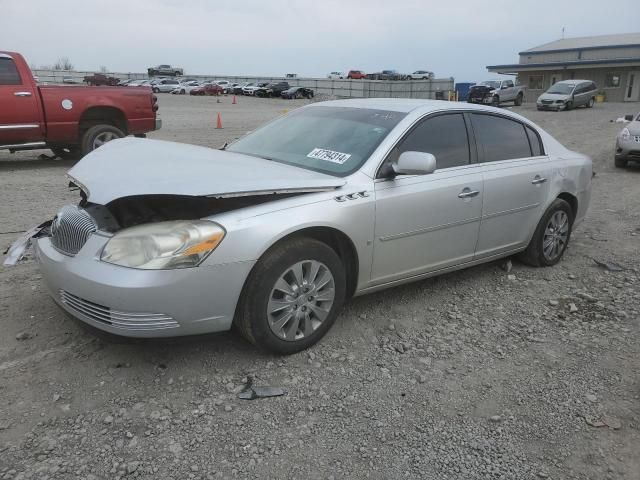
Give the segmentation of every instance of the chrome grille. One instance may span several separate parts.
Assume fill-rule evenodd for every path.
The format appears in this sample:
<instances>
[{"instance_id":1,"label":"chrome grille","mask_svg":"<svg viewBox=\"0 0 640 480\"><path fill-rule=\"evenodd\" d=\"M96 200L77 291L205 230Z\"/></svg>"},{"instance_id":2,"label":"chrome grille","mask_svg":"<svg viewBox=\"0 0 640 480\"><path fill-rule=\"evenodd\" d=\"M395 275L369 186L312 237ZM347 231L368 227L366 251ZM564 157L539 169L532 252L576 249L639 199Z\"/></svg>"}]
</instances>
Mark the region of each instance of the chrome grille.
<instances>
[{"instance_id":1,"label":"chrome grille","mask_svg":"<svg viewBox=\"0 0 640 480\"><path fill-rule=\"evenodd\" d=\"M638 143L640 143L640 135L637 135L633 136L634 141Z\"/></svg>"},{"instance_id":2,"label":"chrome grille","mask_svg":"<svg viewBox=\"0 0 640 480\"><path fill-rule=\"evenodd\" d=\"M61 302L74 311L97 322L112 326L113 327L128 330L156 330L172 328L176 328L180 325L170 316L156 313L128 312L114 310L110 308L84 299L60 289L59 293Z\"/></svg>"},{"instance_id":3,"label":"chrome grille","mask_svg":"<svg viewBox=\"0 0 640 480\"><path fill-rule=\"evenodd\" d=\"M97 230L97 225L93 218L84 210L74 205L67 205L62 208L54 219L51 226L51 240L54 247L62 253L73 256L79 252L86 242L91 234Z\"/></svg>"}]
</instances>

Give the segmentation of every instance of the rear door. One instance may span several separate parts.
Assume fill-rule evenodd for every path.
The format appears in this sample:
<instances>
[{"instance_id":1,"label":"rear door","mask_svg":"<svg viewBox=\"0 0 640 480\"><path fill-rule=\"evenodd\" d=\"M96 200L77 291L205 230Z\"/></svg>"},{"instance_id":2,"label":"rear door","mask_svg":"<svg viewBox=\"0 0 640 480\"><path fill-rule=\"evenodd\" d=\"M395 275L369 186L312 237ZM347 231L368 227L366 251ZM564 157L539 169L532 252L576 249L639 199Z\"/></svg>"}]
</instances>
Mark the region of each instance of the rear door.
<instances>
[{"instance_id":1,"label":"rear door","mask_svg":"<svg viewBox=\"0 0 640 480\"><path fill-rule=\"evenodd\" d=\"M524 248L543 213L543 209L549 192L549 183L552 167L549 159L544 153L542 143L538 134L530 127L514 119L495 114L473 113L470 115L477 144L479 160L483 166L484 184L484 197L478 243L476 250L476 258L488 257Z\"/></svg>"},{"instance_id":2,"label":"rear door","mask_svg":"<svg viewBox=\"0 0 640 480\"><path fill-rule=\"evenodd\" d=\"M15 61L9 54L0 53L0 145L18 144L42 140L43 136L41 121L42 115L37 91L31 78L22 78Z\"/></svg>"}]
</instances>

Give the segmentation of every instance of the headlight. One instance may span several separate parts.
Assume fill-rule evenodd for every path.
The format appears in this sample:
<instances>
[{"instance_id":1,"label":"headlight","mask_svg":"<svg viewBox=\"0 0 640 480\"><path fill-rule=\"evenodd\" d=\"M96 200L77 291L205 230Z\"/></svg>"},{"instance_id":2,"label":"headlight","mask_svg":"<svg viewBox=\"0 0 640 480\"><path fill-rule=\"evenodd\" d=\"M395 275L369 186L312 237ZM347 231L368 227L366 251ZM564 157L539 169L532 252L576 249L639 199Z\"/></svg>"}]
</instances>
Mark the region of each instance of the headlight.
<instances>
[{"instance_id":1,"label":"headlight","mask_svg":"<svg viewBox=\"0 0 640 480\"><path fill-rule=\"evenodd\" d=\"M216 223L204 220L192 221L169 221L137 226L123 230L110 239L104 248L101 257L102 261L126 267L142 269L169 269L193 267L198 265L220 244L226 233L224 229Z\"/></svg>"},{"instance_id":2,"label":"headlight","mask_svg":"<svg viewBox=\"0 0 640 480\"><path fill-rule=\"evenodd\" d=\"M620 136L623 141L629 141L631 137L630 132L627 127L623 128L620 134Z\"/></svg>"}]
</instances>

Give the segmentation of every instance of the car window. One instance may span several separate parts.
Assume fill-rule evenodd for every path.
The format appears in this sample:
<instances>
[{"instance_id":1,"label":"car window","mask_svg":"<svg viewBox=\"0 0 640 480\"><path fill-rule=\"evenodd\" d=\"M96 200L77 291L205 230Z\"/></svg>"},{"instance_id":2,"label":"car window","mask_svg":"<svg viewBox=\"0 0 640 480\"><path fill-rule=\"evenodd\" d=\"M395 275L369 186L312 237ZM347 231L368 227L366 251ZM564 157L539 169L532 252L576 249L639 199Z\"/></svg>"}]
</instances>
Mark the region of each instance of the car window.
<instances>
[{"instance_id":1,"label":"car window","mask_svg":"<svg viewBox=\"0 0 640 480\"><path fill-rule=\"evenodd\" d=\"M503 86L509 87L513 87L514 86L513 81L509 80L507 80L503 82Z\"/></svg>"},{"instance_id":2,"label":"car window","mask_svg":"<svg viewBox=\"0 0 640 480\"><path fill-rule=\"evenodd\" d=\"M0 85L20 85L22 82L13 59L9 58L1 57L0 60Z\"/></svg>"},{"instance_id":3,"label":"car window","mask_svg":"<svg viewBox=\"0 0 640 480\"><path fill-rule=\"evenodd\" d=\"M542 147L542 143L538 134L530 127L526 125L526 131L529 141L533 157L534 156L539 156L544 155L544 151Z\"/></svg>"},{"instance_id":4,"label":"car window","mask_svg":"<svg viewBox=\"0 0 640 480\"><path fill-rule=\"evenodd\" d=\"M337 176L345 176L359 169L389 133L406 114L401 112L372 109L320 106L295 110L238 140L229 146L227 150L259 157Z\"/></svg>"},{"instance_id":5,"label":"car window","mask_svg":"<svg viewBox=\"0 0 640 480\"><path fill-rule=\"evenodd\" d=\"M385 169L397 159L401 153L408 151L416 151L433 154L436 159L436 169L442 169L470 164L470 151L466 126L462 113L455 114L446 114L428 118L420 123L409 132L393 150L385 162Z\"/></svg>"},{"instance_id":6,"label":"car window","mask_svg":"<svg viewBox=\"0 0 640 480\"><path fill-rule=\"evenodd\" d=\"M471 115L473 127L480 149L485 153L479 161L490 162L511 159L524 158L532 156L528 138L523 124L513 120L493 115L479 114L475 113Z\"/></svg>"}]
</instances>

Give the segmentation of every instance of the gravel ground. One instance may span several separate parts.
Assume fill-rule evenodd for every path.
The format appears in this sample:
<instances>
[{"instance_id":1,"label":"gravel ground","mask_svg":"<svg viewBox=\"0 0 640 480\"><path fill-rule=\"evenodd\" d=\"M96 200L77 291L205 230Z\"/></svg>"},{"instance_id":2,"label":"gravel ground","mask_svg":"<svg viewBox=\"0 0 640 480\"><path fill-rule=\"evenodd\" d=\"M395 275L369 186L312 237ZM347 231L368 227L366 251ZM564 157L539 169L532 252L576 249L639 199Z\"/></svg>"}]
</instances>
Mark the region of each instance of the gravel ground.
<instances>
[{"instance_id":1,"label":"gravel ground","mask_svg":"<svg viewBox=\"0 0 640 480\"><path fill-rule=\"evenodd\" d=\"M0 479L123 478L173 479L266 478L350 479L355 478L502 479L640 479L639 289L640 253L640 166L624 171L613 169L613 141L620 126L609 121L632 111L632 105L608 104L559 113L538 112L529 104L518 109L571 148L593 156L596 175L589 218L575 232L563 262L552 268L534 269L514 261L509 273L497 262L351 300L323 342L308 351L285 358L262 355L232 333L134 345L104 343L64 315L46 295L33 259L0 271ZM149 136L215 147L304 102L243 98L234 106L229 99L176 97L165 95L160 97L164 129ZM66 191L64 174L69 162L37 160L38 151L10 155L0 150L2 245L8 245L15 233L48 218L78 195ZM282 386L289 391L284 397L248 401L236 399L249 376L258 385ZM593 259L619 263L625 270L613 273L596 265ZM224 130L214 130L217 111L222 113Z\"/></svg>"}]
</instances>

